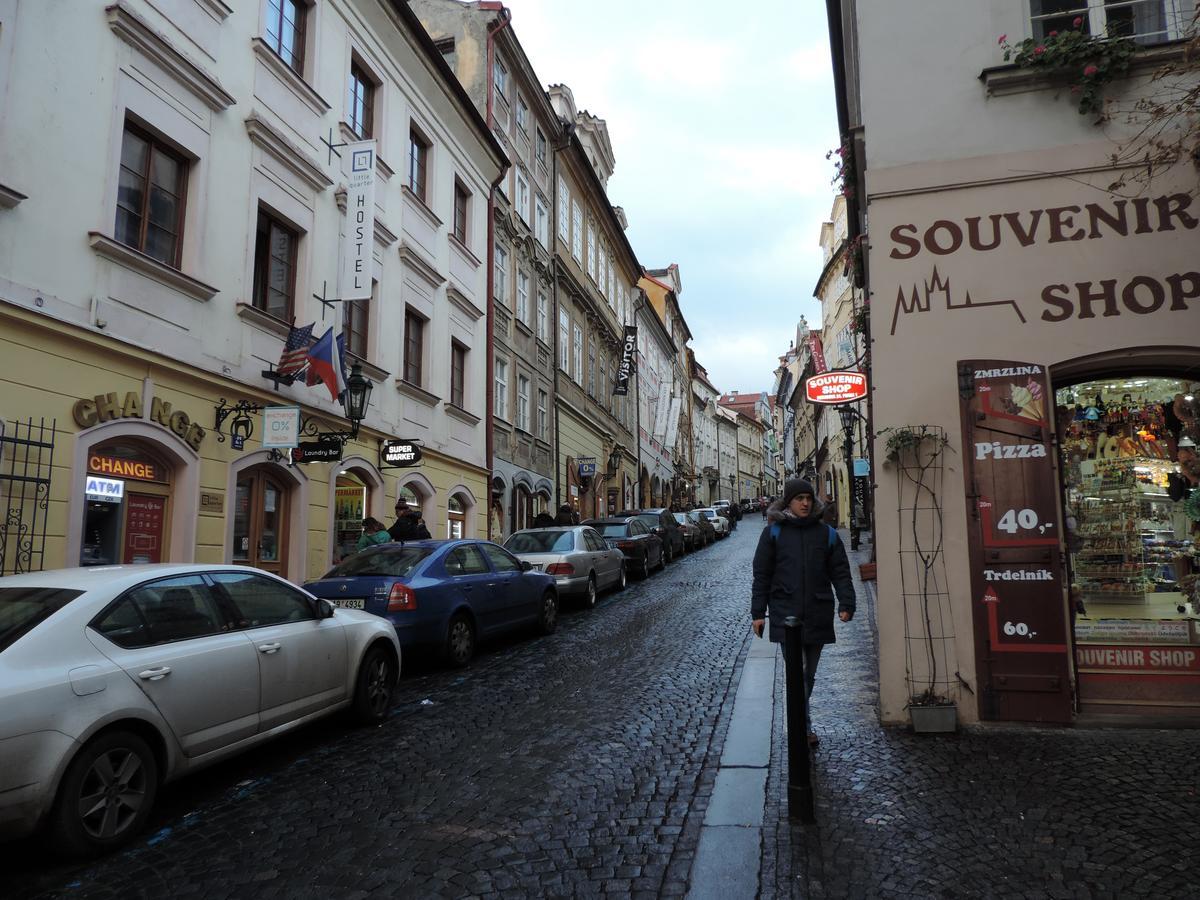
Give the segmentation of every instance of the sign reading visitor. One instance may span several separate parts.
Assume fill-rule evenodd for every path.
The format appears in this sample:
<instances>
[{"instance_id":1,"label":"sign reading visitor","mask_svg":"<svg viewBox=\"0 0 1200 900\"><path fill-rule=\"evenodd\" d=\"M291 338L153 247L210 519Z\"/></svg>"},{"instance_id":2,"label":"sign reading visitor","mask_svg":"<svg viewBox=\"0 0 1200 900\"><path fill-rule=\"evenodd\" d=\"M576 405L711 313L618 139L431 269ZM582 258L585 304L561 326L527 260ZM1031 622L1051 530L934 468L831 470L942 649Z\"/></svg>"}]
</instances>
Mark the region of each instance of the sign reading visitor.
<instances>
[{"instance_id":1,"label":"sign reading visitor","mask_svg":"<svg viewBox=\"0 0 1200 900\"><path fill-rule=\"evenodd\" d=\"M349 163L347 178L347 216L342 244L340 277L337 297L344 301L371 298L371 293L375 198L376 140L348 143L343 151Z\"/></svg>"},{"instance_id":2,"label":"sign reading visitor","mask_svg":"<svg viewBox=\"0 0 1200 900\"><path fill-rule=\"evenodd\" d=\"M809 402L823 404L841 404L858 401L867 395L867 379L865 374L857 371L832 371L808 377L805 382L806 397Z\"/></svg>"},{"instance_id":3,"label":"sign reading visitor","mask_svg":"<svg viewBox=\"0 0 1200 900\"><path fill-rule=\"evenodd\" d=\"M123 480L110 479L89 475L86 480L85 489L86 500L115 503L120 503L124 495L124 484Z\"/></svg>"},{"instance_id":4,"label":"sign reading visitor","mask_svg":"<svg viewBox=\"0 0 1200 900\"><path fill-rule=\"evenodd\" d=\"M618 369L617 380L613 390L613 395L628 395L629 383L632 374L637 345L637 326L626 325L624 329L624 335L621 360Z\"/></svg>"},{"instance_id":5,"label":"sign reading visitor","mask_svg":"<svg viewBox=\"0 0 1200 900\"><path fill-rule=\"evenodd\" d=\"M296 406L273 406L263 409L263 430L262 445L264 449L274 448L279 449L295 448L298 444L300 432L300 408Z\"/></svg>"},{"instance_id":6,"label":"sign reading visitor","mask_svg":"<svg viewBox=\"0 0 1200 900\"><path fill-rule=\"evenodd\" d=\"M381 468L402 468L415 466L419 464L422 458L421 448L414 442L410 440L389 441L382 442L380 450L380 458Z\"/></svg>"},{"instance_id":7,"label":"sign reading visitor","mask_svg":"<svg viewBox=\"0 0 1200 900\"><path fill-rule=\"evenodd\" d=\"M297 447L291 449L291 463L296 464L305 464L315 462L329 462L341 460L343 447L340 440L334 439L299 443Z\"/></svg>"}]
</instances>

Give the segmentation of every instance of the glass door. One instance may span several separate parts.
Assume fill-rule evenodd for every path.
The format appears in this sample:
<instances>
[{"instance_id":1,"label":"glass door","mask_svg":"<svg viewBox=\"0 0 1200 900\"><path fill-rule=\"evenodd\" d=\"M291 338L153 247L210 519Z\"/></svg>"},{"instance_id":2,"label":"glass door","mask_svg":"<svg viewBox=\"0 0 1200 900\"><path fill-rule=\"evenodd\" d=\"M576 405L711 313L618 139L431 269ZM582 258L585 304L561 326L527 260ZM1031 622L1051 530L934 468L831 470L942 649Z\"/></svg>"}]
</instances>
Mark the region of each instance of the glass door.
<instances>
[{"instance_id":1,"label":"glass door","mask_svg":"<svg viewBox=\"0 0 1200 900\"><path fill-rule=\"evenodd\" d=\"M286 533L288 494L285 484L264 470L251 470L239 476L235 498L234 521L233 562L254 566L279 575L286 571L286 557L287 537Z\"/></svg>"}]
</instances>

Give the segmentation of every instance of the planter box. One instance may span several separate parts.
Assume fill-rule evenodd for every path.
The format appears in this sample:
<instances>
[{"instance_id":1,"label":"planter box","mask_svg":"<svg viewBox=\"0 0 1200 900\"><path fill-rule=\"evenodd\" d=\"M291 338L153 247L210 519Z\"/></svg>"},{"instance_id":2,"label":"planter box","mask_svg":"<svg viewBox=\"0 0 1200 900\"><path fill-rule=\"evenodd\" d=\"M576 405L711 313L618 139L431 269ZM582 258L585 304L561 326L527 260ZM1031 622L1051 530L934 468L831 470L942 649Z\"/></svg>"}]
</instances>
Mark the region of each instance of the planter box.
<instances>
[{"instance_id":1,"label":"planter box","mask_svg":"<svg viewBox=\"0 0 1200 900\"><path fill-rule=\"evenodd\" d=\"M956 731L957 721L957 707L951 704L927 706L909 706L908 709L914 732L919 733L952 733Z\"/></svg>"},{"instance_id":2,"label":"planter box","mask_svg":"<svg viewBox=\"0 0 1200 900\"><path fill-rule=\"evenodd\" d=\"M876 580L876 567L877 563L864 563L859 565L860 573L860 579L864 581L872 581Z\"/></svg>"}]
</instances>

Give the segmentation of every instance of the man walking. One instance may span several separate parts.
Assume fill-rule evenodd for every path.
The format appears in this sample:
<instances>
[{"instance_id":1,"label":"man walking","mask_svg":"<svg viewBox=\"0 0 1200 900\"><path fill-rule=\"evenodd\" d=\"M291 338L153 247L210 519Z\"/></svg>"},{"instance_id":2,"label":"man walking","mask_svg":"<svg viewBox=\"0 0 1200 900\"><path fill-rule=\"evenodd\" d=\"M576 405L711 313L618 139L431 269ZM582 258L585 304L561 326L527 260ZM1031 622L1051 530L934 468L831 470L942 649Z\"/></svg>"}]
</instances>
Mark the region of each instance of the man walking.
<instances>
[{"instance_id":1,"label":"man walking","mask_svg":"<svg viewBox=\"0 0 1200 900\"><path fill-rule=\"evenodd\" d=\"M781 499L771 504L767 514L768 525L763 529L753 562L753 580L751 604L752 628L756 636L762 637L767 613L771 615L770 640L779 644L785 639L784 619L792 615L800 619L806 672L806 694L810 697L823 645L836 641L833 624L834 594L836 590L838 618L844 623L851 621L856 609L856 600L847 553L837 532L821 522L822 508L810 483L798 478L787 481ZM819 742L809 724L808 743L814 746Z\"/></svg>"}]
</instances>

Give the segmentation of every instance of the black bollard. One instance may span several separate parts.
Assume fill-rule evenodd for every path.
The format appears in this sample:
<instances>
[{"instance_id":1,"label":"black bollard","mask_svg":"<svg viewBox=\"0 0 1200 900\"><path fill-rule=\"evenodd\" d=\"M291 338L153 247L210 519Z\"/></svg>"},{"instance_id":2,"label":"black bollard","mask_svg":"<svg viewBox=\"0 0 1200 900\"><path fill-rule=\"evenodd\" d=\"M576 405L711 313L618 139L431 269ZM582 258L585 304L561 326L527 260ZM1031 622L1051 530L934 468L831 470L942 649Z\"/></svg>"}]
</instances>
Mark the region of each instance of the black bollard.
<instances>
[{"instance_id":1,"label":"black bollard","mask_svg":"<svg viewBox=\"0 0 1200 900\"><path fill-rule=\"evenodd\" d=\"M786 702L788 749L788 801L789 817L807 823L815 822L814 797L811 776L810 749L807 738L807 696L801 622L797 617L788 617L784 620L785 630L784 652L785 660Z\"/></svg>"}]
</instances>

